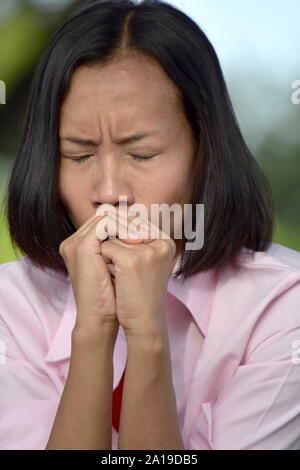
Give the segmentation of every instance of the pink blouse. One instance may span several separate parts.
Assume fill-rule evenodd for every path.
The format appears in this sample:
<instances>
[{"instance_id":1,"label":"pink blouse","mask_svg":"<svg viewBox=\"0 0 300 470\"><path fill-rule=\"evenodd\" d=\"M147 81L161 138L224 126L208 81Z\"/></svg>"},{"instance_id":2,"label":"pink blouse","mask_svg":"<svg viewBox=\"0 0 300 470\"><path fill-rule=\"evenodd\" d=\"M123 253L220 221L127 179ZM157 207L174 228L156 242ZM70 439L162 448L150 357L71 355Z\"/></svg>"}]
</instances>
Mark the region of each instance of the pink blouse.
<instances>
[{"instance_id":1,"label":"pink blouse","mask_svg":"<svg viewBox=\"0 0 300 470\"><path fill-rule=\"evenodd\" d=\"M249 449L300 449L300 253L278 244L273 243L267 252L255 252L253 260L247 257L248 249L241 250L237 266L229 265L218 273L214 269L201 273L185 281L170 276L166 295L166 314L169 336L173 383L176 396L178 419L185 447L190 450ZM68 372L71 350L71 334L76 318L76 307L72 285L69 278L50 269L38 268L25 256L17 260L0 265L0 449L44 449L48 441ZM127 357L127 344L125 330L120 325L113 356L114 369L113 390L117 388L125 368ZM112 449L117 449L118 430L112 425Z\"/></svg>"}]
</instances>

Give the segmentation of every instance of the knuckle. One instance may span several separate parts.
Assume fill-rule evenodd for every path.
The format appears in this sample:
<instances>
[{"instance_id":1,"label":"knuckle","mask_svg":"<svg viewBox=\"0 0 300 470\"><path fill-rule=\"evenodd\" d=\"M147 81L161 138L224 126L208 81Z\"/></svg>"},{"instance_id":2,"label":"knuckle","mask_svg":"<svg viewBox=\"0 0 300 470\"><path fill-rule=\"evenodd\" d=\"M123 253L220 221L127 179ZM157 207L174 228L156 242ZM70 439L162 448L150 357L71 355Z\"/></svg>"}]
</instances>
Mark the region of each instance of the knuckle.
<instances>
[{"instance_id":1,"label":"knuckle","mask_svg":"<svg viewBox=\"0 0 300 470\"><path fill-rule=\"evenodd\" d=\"M60 243L59 248L59 253L63 258L67 258L69 256L70 252L71 251L74 244L74 241L67 238Z\"/></svg>"},{"instance_id":2,"label":"knuckle","mask_svg":"<svg viewBox=\"0 0 300 470\"><path fill-rule=\"evenodd\" d=\"M64 240L60 243L59 248L59 252L60 256L62 256L63 258L65 251L65 240Z\"/></svg>"},{"instance_id":3,"label":"knuckle","mask_svg":"<svg viewBox=\"0 0 300 470\"><path fill-rule=\"evenodd\" d=\"M165 240L160 240L160 243L157 245L158 249L158 253L163 257L167 257L170 253L170 247L169 243Z\"/></svg>"},{"instance_id":4,"label":"knuckle","mask_svg":"<svg viewBox=\"0 0 300 470\"><path fill-rule=\"evenodd\" d=\"M168 255L170 252L170 246L168 242L163 240L162 241L161 250L164 255Z\"/></svg>"},{"instance_id":5,"label":"knuckle","mask_svg":"<svg viewBox=\"0 0 300 470\"><path fill-rule=\"evenodd\" d=\"M152 247L148 246L145 246L144 249L144 255L143 255L145 262L151 263L155 258L155 251Z\"/></svg>"}]
</instances>

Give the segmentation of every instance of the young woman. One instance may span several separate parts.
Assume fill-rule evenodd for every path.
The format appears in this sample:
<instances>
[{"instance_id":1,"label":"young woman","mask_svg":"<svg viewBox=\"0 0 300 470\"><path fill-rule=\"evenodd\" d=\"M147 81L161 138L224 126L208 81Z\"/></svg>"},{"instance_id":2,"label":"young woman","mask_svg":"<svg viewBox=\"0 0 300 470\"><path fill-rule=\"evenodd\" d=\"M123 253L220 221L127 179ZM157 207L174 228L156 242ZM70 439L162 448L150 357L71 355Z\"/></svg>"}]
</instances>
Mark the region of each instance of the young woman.
<instances>
[{"instance_id":1,"label":"young woman","mask_svg":"<svg viewBox=\"0 0 300 470\"><path fill-rule=\"evenodd\" d=\"M5 449L300 449L300 369L297 352L300 337L300 253L272 242L273 208L269 185L244 141L235 117L216 53L201 28L182 12L162 1L119 1L91 1L77 11L56 31L38 64L32 86L20 148L11 173L6 201L8 222L13 243L25 254L22 258L0 265L0 330L3 355L0 370L0 448ZM146 235L152 218L140 216L146 230L138 240L120 236L120 228L128 228L133 218L121 213L120 195L126 196L129 207L139 204L150 211L154 203L180 206L205 204L204 243L200 249L186 249L186 235L176 239L174 218L167 238ZM119 222L115 238L107 236L113 220ZM106 220L100 210L109 205ZM161 221L156 226L162 236ZM104 232L99 226L106 221Z\"/></svg>"}]
</instances>

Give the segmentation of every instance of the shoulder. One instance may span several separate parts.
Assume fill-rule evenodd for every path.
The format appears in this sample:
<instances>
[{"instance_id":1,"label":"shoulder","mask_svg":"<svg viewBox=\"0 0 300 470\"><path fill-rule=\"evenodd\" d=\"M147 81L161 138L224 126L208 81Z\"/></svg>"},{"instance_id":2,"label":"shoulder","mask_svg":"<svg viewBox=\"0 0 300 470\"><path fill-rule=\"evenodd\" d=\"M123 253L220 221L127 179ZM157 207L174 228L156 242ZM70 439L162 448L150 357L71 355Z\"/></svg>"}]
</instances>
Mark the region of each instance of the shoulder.
<instances>
[{"instance_id":1,"label":"shoulder","mask_svg":"<svg viewBox=\"0 0 300 470\"><path fill-rule=\"evenodd\" d=\"M262 251L254 252L245 248L242 249L236 263L228 265L225 269L221 270L218 277L219 281L219 286L226 286L229 288L235 288L240 287L242 293L247 291L253 295L256 290L259 295L259 293L270 294L272 289L273 294L280 294L282 289L291 287L293 285L299 285L300 277L300 252L276 243L271 243L269 247L266 251ZM236 294L240 293L237 289Z\"/></svg>"},{"instance_id":2,"label":"shoulder","mask_svg":"<svg viewBox=\"0 0 300 470\"><path fill-rule=\"evenodd\" d=\"M254 252L253 251L254 255L252 259L248 256L250 250L243 248L240 255L239 259L239 263L244 266L248 268L255 268L260 269L264 268L267 270L280 270L283 272L292 271L300 273L300 252L277 243L272 242L266 251L262 251Z\"/></svg>"},{"instance_id":3,"label":"shoulder","mask_svg":"<svg viewBox=\"0 0 300 470\"><path fill-rule=\"evenodd\" d=\"M251 333L256 342L278 332L300 326L300 253L277 243L272 243L266 251L252 252L243 248L235 266L230 265L219 272L214 304L216 322L220 321L220 312L225 316L224 320L235 334L243 334L245 339Z\"/></svg>"},{"instance_id":4,"label":"shoulder","mask_svg":"<svg viewBox=\"0 0 300 470\"><path fill-rule=\"evenodd\" d=\"M255 292L262 294L268 303L287 292L293 292L291 299L296 295L300 301L300 252L292 249L280 244L275 243L271 243L269 247L266 251L254 252L254 256L249 258L247 250L242 251L238 265L238 272L245 284L245 288L249 287L253 287L253 295Z\"/></svg>"},{"instance_id":5,"label":"shoulder","mask_svg":"<svg viewBox=\"0 0 300 470\"><path fill-rule=\"evenodd\" d=\"M38 342L41 334L51 335L57 324L62 314L66 300L68 287L68 278L53 270L45 268L41 268L34 265L28 257L25 256L19 259L5 263L0 264L0 327L1 335L6 336L7 341L12 336L19 343L23 343L24 346L28 345L31 341Z\"/></svg>"},{"instance_id":6,"label":"shoulder","mask_svg":"<svg viewBox=\"0 0 300 470\"><path fill-rule=\"evenodd\" d=\"M34 303L35 300L45 298L50 299L54 296L58 295L60 290L65 288L68 281L66 276L48 268L42 268L35 265L31 261L27 256L6 263L0 264L0 301L9 303L18 303L19 300L25 300L29 303Z\"/></svg>"}]
</instances>

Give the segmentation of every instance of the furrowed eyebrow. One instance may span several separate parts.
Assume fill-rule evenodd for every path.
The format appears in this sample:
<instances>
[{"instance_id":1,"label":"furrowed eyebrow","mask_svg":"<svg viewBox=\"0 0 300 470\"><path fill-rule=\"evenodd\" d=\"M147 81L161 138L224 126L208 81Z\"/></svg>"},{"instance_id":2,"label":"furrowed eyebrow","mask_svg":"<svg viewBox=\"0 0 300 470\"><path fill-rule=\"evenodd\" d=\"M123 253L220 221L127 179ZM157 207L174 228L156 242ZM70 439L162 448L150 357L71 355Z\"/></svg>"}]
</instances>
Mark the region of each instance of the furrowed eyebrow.
<instances>
[{"instance_id":1,"label":"furrowed eyebrow","mask_svg":"<svg viewBox=\"0 0 300 470\"><path fill-rule=\"evenodd\" d=\"M64 140L69 141L76 144L88 146L86 145L92 145L96 146L97 144L97 142L93 141L93 140L77 138L78 137L62 137L61 140Z\"/></svg>"},{"instance_id":2,"label":"furrowed eyebrow","mask_svg":"<svg viewBox=\"0 0 300 470\"><path fill-rule=\"evenodd\" d=\"M117 139L113 140L114 143L121 144L126 144L138 141L142 139L158 133L158 131L154 131L147 133L143 133L135 135L128 136L121 139Z\"/></svg>"},{"instance_id":3,"label":"furrowed eyebrow","mask_svg":"<svg viewBox=\"0 0 300 470\"><path fill-rule=\"evenodd\" d=\"M142 139L158 133L158 131L154 131L149 133L144 133L133 135L118 139L114 139L113 142L117 144L126 144L138 141ZM69 141L76 144L83 145L88 146L86 145L91 145L95 146L99 144L99 143L89 139L83 139L76 137L69 136L65 137L61 137L61 140L64 140Z\"/></svg>"}]
</instances>

